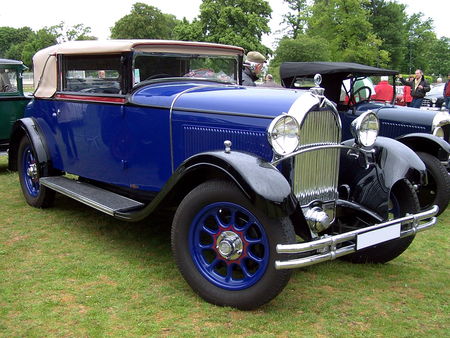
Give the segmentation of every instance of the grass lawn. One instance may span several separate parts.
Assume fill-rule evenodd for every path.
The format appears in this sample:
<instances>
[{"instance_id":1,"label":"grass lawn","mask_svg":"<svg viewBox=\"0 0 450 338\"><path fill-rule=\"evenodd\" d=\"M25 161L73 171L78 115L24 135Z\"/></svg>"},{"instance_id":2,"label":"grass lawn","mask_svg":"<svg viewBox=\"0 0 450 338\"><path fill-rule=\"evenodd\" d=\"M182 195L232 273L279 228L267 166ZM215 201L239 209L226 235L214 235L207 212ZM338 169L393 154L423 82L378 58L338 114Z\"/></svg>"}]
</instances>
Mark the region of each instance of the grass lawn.
<instances>
[{"instance_id":1,"label":"grass lawn","mask_svg":"<svg viewBox=\"0 0 450 338\"><path fill-rule=\"evenodd\" d=\"M1 157L0 165L0 336L7 337L42 336L167 336L318 336L322 337L333 336L442 337L450 335L450 266L449 262L450 210L440 217L439 226L419 234L409 249L398 258L385 265L353 265L340 260L296 270L286 289L273 301L255 311L246 312L211 305L196 296L180 275L171 257L170 244L170 221L161 218L133 224L121 222L65 197L58 196L54 207L46 210L32 208L24 201L16 173L7 172L6 157Z\"/></svg>"}]
</instances>

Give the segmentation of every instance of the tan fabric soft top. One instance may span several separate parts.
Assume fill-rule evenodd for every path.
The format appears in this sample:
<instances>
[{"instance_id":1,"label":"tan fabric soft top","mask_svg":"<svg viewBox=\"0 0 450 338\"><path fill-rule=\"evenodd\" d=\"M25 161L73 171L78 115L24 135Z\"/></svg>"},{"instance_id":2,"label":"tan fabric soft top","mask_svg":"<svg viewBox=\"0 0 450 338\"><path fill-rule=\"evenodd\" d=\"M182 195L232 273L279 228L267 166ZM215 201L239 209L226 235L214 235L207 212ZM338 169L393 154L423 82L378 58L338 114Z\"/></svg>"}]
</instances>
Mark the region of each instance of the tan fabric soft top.
<instances>
[{"instance_id":1,"label":"tan fabric soft top","mask_svg":"<svg viewBox=\"0 0 450 338\"><path fill-rule=\"evenodd\" d=\"M87 54L85 55L120 53L130 51L177 52L218 55L243 55L244 51L241 47L208 43L165 40L94 40L90 41L72 41L52 46L39 51L33 56L34 71L35 97L44 98L50 98L56 93L57 87L57 55L62 54Z\"/></svg>"}]
</instances>

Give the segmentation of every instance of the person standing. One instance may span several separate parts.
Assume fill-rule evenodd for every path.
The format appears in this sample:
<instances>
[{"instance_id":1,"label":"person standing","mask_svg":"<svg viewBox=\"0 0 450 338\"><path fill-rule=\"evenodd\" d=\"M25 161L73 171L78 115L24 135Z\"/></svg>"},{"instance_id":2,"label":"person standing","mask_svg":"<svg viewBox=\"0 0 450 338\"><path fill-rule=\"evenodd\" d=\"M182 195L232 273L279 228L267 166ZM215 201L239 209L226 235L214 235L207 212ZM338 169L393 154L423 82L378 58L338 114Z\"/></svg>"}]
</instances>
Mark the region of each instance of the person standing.
<instances>
[{"instance_id":1,"label":"person standing","mask_svg":"<svg viewBox=\"0 0 450 338\"><path fill-rule=\"evenodd\" d=\"M394 98L394 93L393 86L389 84L388 80L388 76L381 76L380 80L382 80L374 87L375 93L372 97L373 100L385 102L392 102L393 96Z\"/></svg>"},{"instance_id":2,"label":"person standing","mask_svg":"<svg viewBox=\"0 0 450 338\"><path fill-rule=\"evenodd\" d=\"M401 74L399 74L399 80L403 85L407 85L411 87L411 95L413 99L411 103L411 107L417 108L421 107L424 96L425 96L426 92L430 91L430 86L424 77L422 70L416 69L414 78L412 81L408 81L404 80Z\"/></svg>"},{"instance_id":3,"label":"person standing","mask_svg":"<svg viewBox=\"0 0 450 338\"><path fill-rule=\"evenodd\" d=\"M266 87L281 87L281 85L277 84L274 80L272 75L271 74L267 74L265 77L265 81L264 82L261 86Z\"/></svg>"},{"instance_id":4,"label":"person standing","mask_svg":"<svg viewBox=\"0 0 450 338\"><path fill-rule=\"evenodd\" d=\"M445 84L443 93L444 97L444 102L445 106L449 111L450 109L450 74L449 72L447 81Z\"/></svg>"},{"instance_id":5,"label":"person standing","mask_svg":"<svg viewBox=\"0 0 450 338\"><path fill-rule=\"evenodd\" d=\"M242 73L242 86L256 86L255 81L257 80L263 69L264 63L266 63L266 58L260 53L256 51L252 51L247 54L246 59L243 65L244 69Z\"/></svg>"}]
</instances>

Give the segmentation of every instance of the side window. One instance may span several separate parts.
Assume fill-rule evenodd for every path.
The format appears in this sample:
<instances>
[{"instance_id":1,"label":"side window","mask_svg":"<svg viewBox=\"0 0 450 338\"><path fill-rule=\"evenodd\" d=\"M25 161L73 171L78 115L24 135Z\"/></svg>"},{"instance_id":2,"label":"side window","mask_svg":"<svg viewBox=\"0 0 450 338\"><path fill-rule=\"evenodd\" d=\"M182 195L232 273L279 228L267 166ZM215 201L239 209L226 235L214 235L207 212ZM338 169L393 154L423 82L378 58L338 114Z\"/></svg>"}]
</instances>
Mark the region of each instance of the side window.
<instances>
[{"instance_id":1,"label":"side window","mask_svg":"<svg viewBox=\"0 0 450 338\"><path fill-rule=\"evenodd\" d=\"M70 92L101 94L122 94L122 87L120 55L96 56L80 56L64 56L62 59L62 78L61 91Z\"/></svg>"},{"instance_id":2,"label":"side window","mask_svg":"<svg viewBox=\"0 0 450 338\"><path fill-rule=\"evenodd\" d=\"M15 70L13 69L0 69L0 92L6 92L11 93L16 92L18 91L17 84L17 75Z\"/></svg>"}]
</instances>

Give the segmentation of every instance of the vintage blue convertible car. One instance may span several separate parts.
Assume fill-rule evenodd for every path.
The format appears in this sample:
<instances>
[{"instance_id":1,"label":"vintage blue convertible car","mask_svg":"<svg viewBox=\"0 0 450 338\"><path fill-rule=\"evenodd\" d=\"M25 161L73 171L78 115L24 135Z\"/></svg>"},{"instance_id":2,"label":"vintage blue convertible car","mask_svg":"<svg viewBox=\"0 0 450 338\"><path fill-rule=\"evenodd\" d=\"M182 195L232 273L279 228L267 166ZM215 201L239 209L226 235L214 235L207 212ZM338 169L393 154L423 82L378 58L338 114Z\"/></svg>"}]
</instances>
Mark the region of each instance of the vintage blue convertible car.
<instances>
[{"instance_id":1,"label":"vintage blue convertible car","mask_svg":"<svg viewBox=\"0 0 450 338\"><path fill-rule=\"evenodd\" d=\"M379 125L377 115L368 110L352 123L354 137L343 142L341 138L341 120L335 107L324 95L323 89L317 86L308 91L247 87L240 86L244 50L237 47L205 43L150 40L72 41L37 52L34 58L36 88L34 100L27 106L24 118L15 123L10 153L10 169L18 169L21 187L27 203L35 207L51 206L55 192L59 192L121 220L130 221L142 220L159 208L176 208L172 224L172 247L176 263L189 285L208 302L245 309L255 308L269 301L282 291L289 279L292 269L342 257L353 262L387 262L401 254L411 243L416 233L435 224L438 206L420 212L415 187L426 182L425 166L413 151L398 141L377 136Z\"/></svg>"},{"instance_id":2,"label":"vintage blue convertible car","mask_svg":"<svg viewBox=\"0 0 450 338\"><path fill-rule=\"evenodd\" d=\"M378 102L373 99L373 88L364 84L363 80L370 76L395 76L399 72L392 70L382 69L354 63L332 62L286 62L279 67L283 85L289 88L295 88L309 86L315 74L320 73L323 78L323 85L326 97L336 103L343 125L343 140L351 137L351 123L359 116L369 110L375 111L380 121L380 135L396 139L415 151L426 165L428 176L428 183L421 186L418 192L419 201L424 210L435 204L440 208L439 215L446 209L450 200L450 166L449 162L450 154L450 116L448 112L442 111L430 111L392 105L395 98L395 80L393 82L392 102Z\"/></svg>"}]
</instances>

